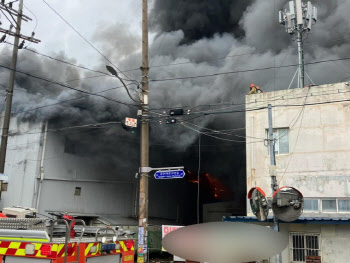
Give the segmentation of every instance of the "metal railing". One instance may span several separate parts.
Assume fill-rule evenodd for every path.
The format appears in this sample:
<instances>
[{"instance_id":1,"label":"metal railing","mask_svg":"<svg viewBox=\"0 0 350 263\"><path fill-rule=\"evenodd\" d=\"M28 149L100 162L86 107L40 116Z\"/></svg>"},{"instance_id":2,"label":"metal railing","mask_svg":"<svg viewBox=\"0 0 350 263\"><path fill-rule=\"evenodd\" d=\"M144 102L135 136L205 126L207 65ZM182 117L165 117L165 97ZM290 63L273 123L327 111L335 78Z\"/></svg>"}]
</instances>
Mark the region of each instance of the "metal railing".
<instances>
[{"instance_id":1,"label":"metal railing","mask_svg":"<svg viewBox=\"0 0 350 263\"><path fill-rule=\"evenodd\" d=\"M306 257L311 256L321 256L320 238L320 234L298 233L290 233L290 249L291 253L290 258L291 258L291 262L306 262Z\"/></svg>"}]
</instances>

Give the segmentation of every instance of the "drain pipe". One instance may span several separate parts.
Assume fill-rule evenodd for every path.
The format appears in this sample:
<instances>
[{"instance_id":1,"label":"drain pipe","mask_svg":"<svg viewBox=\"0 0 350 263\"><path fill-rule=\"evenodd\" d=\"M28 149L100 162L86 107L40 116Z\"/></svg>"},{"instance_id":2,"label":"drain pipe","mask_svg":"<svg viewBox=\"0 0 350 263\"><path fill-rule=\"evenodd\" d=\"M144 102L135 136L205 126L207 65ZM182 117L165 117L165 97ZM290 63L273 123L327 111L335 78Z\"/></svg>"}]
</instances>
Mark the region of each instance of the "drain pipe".
<instances>
[{"instance_id":1,"label":"drain pipe","mask_svg":"<svg viewBox=\"0 0 350 263\"><path fill-rule=\"evenodd\" d=\"M44 134L42 150L41 156L40 167L40 176L39 180L40 180L38 189L38 193L36 201L36 208L37 212L39 210L40 198L41 193L42 183L44 179L44 161L46 146L47 137L48 125L48 121L46 121Z\"/></svg>"}]
</instances>

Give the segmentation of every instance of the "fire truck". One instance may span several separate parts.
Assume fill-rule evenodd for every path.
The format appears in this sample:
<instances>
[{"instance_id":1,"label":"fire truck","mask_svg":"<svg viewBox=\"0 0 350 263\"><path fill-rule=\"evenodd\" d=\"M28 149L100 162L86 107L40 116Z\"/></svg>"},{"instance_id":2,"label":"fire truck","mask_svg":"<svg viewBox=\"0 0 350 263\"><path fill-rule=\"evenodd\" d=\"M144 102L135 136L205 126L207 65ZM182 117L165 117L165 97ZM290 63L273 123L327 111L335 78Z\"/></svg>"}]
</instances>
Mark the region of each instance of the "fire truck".
<instances>
[{"instance_id":1,"label":"fire truck","mask_svg":"<svg viewBox=\"0 0 350 263\"><path fill-rule=\"evenodd\" d=\"M0 218L0 262L3 263L134 263L134 251L135 241L131 234L127 231L123 231L110 226L87 226L84 220L67 215L50 219L42 218L38 218L34 210L29 210L25 212L20 208L12 208L8 209L3 209L2 213L8 217Z\"/></svg>"}]
</instances>

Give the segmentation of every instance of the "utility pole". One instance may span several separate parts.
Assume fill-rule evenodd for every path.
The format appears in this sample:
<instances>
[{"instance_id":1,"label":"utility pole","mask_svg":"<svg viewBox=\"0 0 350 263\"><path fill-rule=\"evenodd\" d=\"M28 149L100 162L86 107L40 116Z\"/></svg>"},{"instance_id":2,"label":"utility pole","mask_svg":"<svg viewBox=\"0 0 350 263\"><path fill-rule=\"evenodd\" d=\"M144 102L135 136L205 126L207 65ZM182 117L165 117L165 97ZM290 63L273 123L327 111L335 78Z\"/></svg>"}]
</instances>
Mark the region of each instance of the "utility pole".
<instances>
[{"instance_id":1,"label":"utility pole","mask_svg":"<svg viewBox=\"0 0 350 263\"><path fill-rule=\"evenodd\" d=\"M269 126L268 133L268 141L270 157L270 166L269 171L271 179L271 185L272 193L274 193L277 189L278 191L278 184L276 178L276 166L275 151L273 133L272 112L272 108L271 104L268 104L268 122ZM279 225L278 220L275 215L273 219L274 223L274 230L278 232L279 230ZM276 263L281 263L281 254L277 254L279 255L276 255Z\"/></svg>"},{"instance_id":2,"label":"utility pole","mask_svg":"<svg viewBox=\"0 0 350 263\"><path fill-rule=\"evenodd\" d=\"M6 95L6 105L2 133L0 151L0 173L2 174L4 173L5 165L6 153L8 138L8 134L10 122L12 103L14 85L16 65L17 65L18 48L19 44L19 36L21 27L22 17L21 15L23 11L23 0L20 0L16 28L16 34L14 42L13 52L12 56L10 76L9 80L9 84ZM2 182L1 180L0 187L0 196L1 198Z\"/></svg>"},{"instance_id":3,"label":"utility pole","mask_svg":"<svg viewBox=\"0 0 350 263\"><path fill-rule=\"evenodd\" d=\"M142 0L142 68L141 66L142 74L142 102L141 108L142 112L141 129L141 141L140 152L141 158L140 167L140 179L139 202L139 229L138 252L137 262L142 263L147 260L148 222L148 170L144 168L149 167L149 126L148 113L149 109L148 92L148 74L149 68L148 63L148 0Z\"/></svg>"},{"instance_id":4,"label":"utility pole","mask_svg":"<svg viewBox=\"0 0 350 263\"><path fill-rule=\"evenodd\" d=\"M292 35L297 32L298 56L299 60L298 67L298 87L303 88L305 85L304 55L303 44L303 33L311 31L312 23L316 23L317 19L317 8L313 6L309 0L306 5L300 0L289 1L289 10L279 11L279 21L285 28L288 34Z\"/></svg>"},{"instance_id":5,"label":"utility pole","mask_svg":"<svg viewBox=\"0 0 350 263\"><path fill-rule=\"evenodd\" d=\"M1 139L0 152L0 174L4 174L6 154L8 138L11 113L13 94L17 61L19 45L20 38L36 43L41 41L33 38L34 32L31 37L24 36L20 34L22 19L23 16L26 22L28 21L28 17L23 15L23 0L19 0L19 8L18 13L9 8L3 3L0 5L0 9L5 9L12 14L17 15L16 29L15 33L10 30L5 30L0 27L0 32L4 32L6 34L11 35L15 37L13 51L9 81L9 85L7 90L6 99L6 105L3 126ZM2 181L0 181L0 199L1 197Z\"/></svg>"}]
</instances>

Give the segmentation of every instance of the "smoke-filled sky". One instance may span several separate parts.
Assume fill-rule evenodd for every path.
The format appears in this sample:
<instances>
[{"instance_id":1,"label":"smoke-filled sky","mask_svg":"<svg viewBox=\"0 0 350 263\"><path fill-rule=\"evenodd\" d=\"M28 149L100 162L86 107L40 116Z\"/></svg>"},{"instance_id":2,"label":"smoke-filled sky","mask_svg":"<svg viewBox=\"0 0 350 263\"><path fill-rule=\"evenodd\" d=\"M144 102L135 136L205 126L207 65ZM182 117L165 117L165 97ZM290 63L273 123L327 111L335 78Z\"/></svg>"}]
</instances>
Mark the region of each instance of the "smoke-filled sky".
<instances>
[{"instance_id":1,"label":"smoke-filled sky","mask_svg":"<svg viewBox=\"0 0 350 263\"><path fill-rule=\"evenodd\" d=\"M265 92L288 88L297 67L283 68L278 66L298 63L295 36L288 35L278 23L278 11L287 7L287 1L275 0L241 0L237 1L221 0L152 0L149 7L150 37L150 107L154 118L151 122L151 144L155 147L151 153L151 166L184 165L192 170L197 169L197 156L198 133L180 125L159 124L159 114L165 114L158 108L180 107L192 112L225 108L243 110L245 105L231 105L243 103L250 83L258 84ZM120 1L46 0L54 8L109 59L122 70L137 69L141 66L141 0ZM245 193L244 113L205 116L194 119L192 128L231 129L244 128L229 135L220 135L226 142L202 135L203 172L215 173L230 185L237 184L236 192ZM25 5L36 15L37 19L23 26L23 33L29 35L37 22L36 35L42 42L38 44L30 44L28 48L74 63L105 71L105 65L109 63L71 29L41 0L25 1ZM310 33L305 35L305 62L347 57L350 51L349 37L350 27L350 0L313 0L313 4L318 7L319 20ZM136 109L95 97L90 96L75 101L19 114L27 120L60 119L59 125L122 120L125 116L136 117ZM65 65L21 49L17 69L95 93L121 85L116 79L108 77L87 78L98 74ZM14 101L14 112L51 104L84 95L58 86L17 74ZM306 72L316 84L339 82L350 78L349 60L339 61L306 66ZM117 144L119 149L132 147L136 150L131 163L118 152L113 155L126 167L137 166L138 144L130 145L125 141L119 142L111 135L109 141ZM251 70L266 67L277 67L270 70L254 71L210 77L164 81L153 81L171 78L178 78L226 72ZM102 94L110 98L132 104L124 89L120 88ZM117 134L132 141L138 141L138 134L130 134L118 127L107 130L106 134ZM11 45L1 44L0 65L9 65ZM126 72L128 78L140 81L140 70ZM8 71L0 70L0 84L7 86ZM8 26L5 17L0 17L4 27ZM135 94L137 87L132 85L131 93Z\"/></svg>"}]
</instances>

